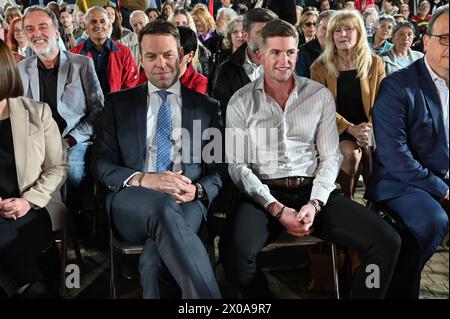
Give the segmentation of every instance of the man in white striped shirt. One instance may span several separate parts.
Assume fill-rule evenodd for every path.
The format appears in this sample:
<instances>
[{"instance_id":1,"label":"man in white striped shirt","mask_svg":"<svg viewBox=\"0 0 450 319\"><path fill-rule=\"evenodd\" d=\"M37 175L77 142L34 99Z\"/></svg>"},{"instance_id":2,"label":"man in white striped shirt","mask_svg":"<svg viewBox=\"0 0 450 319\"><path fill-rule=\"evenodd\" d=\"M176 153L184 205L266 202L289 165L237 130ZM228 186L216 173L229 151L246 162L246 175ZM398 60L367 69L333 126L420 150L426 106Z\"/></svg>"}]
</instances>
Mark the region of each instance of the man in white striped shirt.
<instances>
[{"instance_id":1,"label":"man in white striped shirt","mask_svg":"<svg viewBox=\"0 0 450 319\"><path fill-rule=\"evenodd\" d=\"M226 152L231 178L245 196L234 214L227 219L227 225L220 244L220 255L226 274L247 298L266 298L271 296L263 274L256 266L256 255L266 245L275 239L285 230L292 235L301 237L313 234L322 239L360 250L362 264L355 270L351 296L355 298L383 298L390 282L400 247L400 238L393 228L371 211L347 198L332 193L342 159L339 146L334 100L330 92L322 85L305 78L298 77L293 74L297 57L298 34L293 26L281 20L276 20L267 23L261 32L260 54L264 67L264 76L250 83L234 94L229 103L226 117L228 133L232 133L234 145L227 135ZM376 263L380 272L380 285L376 290L366 287L366 266ZM276 143L265 144L261 142L265 131ZM251 152L247 155L239 148L243 144Z\"/></svg>"}]
</instances>

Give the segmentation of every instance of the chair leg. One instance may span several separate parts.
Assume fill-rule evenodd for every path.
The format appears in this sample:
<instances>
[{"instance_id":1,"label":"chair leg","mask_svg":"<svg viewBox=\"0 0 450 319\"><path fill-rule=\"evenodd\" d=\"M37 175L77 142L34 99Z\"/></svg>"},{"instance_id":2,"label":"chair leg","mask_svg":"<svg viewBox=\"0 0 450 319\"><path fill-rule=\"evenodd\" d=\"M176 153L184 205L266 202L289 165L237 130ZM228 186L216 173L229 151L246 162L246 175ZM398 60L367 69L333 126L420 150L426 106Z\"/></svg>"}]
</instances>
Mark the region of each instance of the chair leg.
<instances>
[{"instance_id":1,"label":"chair leg","mask_svg":"<svg viewBox=\"0 0 450 319\"><path fill-rule=\"evenodd\" d=\"M66 295L66 291L65 274L67 259L67 227L64 227L64 228L62 232L61 247L61 251L60 258L61 258L60 263L60 295L63 297L67 296Z\"/></svg>"},{"instance_id":2,"label":"chair leg","mask_svg":"<svg viewBox=\"0 0 450 319\"><path fill-rule=\"evenodd\" d=\"M110 230L109 242L110 244L110 297L113 299L117 299L116 279L115 268L115 255L113 243L113 237L111 229Z\"/></svg>"},{"instance_id":3,"label":"chair leg","mask_svg":"<svg viewBox=\"0 0 450 319\"><path fill-rule=\"evenodd\" d=\"M337 260L336 247L334 243L331 243L332 255L333 272L334 282L335 287L336 299L340 299L339 287L339 283L337 265Z\"/></svg>"}]
</instances>

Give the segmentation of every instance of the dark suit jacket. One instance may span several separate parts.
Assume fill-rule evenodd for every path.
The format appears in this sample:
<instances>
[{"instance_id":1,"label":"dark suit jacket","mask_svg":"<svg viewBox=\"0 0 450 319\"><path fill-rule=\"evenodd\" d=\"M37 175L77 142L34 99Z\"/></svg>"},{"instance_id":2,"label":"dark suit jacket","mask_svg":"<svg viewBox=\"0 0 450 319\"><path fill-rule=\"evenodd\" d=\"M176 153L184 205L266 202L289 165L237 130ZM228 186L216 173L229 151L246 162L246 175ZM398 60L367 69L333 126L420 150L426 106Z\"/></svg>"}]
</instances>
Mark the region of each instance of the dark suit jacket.
<instances>
[{"instance_id":1,"label":"dark suit jacket","mask_svg":"<svg viewBox=\"0 0 450 319\"><path fill-rule=\"evenodd\" d=\"M296 0L265 0L262 7L268 9L272 11L278 15L280 19L284 20L294 25L295 25L297 21L296 10ZM254 1L251 7L252 9L257 2Z\"/></svg>"},{"instance_id":2,"label":"dark suit jacket","mask_svg":"<svg viewBox=\"0 0 450 319\"><path fill-rule=\"evenodd\" d=\"M147 84L129 89L112 93L107 96L104 110L94 145L93 156L93 168L96 178L111 191L107 196L107 206L108 210L114 194L122 189L125 180L134 173L144 170L146 151L147 106L148 90ZM208 128L217 128L223 134L223 126L218 103L213 99L181 86L182 106L182 127L190 133L190 141L183 141L182 150L190 150L189 155L182 151L182 173L193 181L198 182L204 187L210 204L217 195L222 185L222 179L223 165L215 163L210 164L204 163L201 153L209 141L202 140L200 145L199 140L195 140L200 146L197 150L193 145L193 120L200 121L201 125L201 134Z\"/></svg>"},{"instance_id":3,"label":"dark suit jacket","mask_svg":"<svg viewBox=\"0 0 450 319\"><path fill-rule=\"evenodd\" d=\"M373 171L367 192L367 197L377 201L393 198L420 188L434 196L443 197L448 189L448 185L444 182L444 178L449 168L449 156L446 139L441 105L436 88L422 58L418 60L406 68L393 73L382 81L372 113L376 145L375 160Z\"/></svg>"}]
</instances>

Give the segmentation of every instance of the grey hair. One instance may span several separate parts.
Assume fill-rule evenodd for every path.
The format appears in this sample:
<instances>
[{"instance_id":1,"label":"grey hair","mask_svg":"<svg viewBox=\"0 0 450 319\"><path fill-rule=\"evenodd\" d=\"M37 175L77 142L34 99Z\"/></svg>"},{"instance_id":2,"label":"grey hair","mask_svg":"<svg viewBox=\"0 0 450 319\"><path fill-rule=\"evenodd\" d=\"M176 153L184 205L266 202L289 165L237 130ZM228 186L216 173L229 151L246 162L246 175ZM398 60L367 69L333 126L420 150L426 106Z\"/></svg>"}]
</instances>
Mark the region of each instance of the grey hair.
<instances>
[{"instance_id":1,"label":"grey hair","mask_svg":"<svg viewBox=\"0 0 450 319\"><path fill-rule=\"evenodd\" d=\"M24 28L24 22L26 17L30 14L34 12L42 12L48 15L48 16L51 20L55 28L58 30L59 26L59 23L57 18L53 12L49 8L37 5L33 5L35 6L31 6L26 9L22 18L22 25Z\"/></svg>"},{"instance_id":2,"label":"grey hair","mask_svg":"<svg viewBox=\"0 0 450 319\"><path fill-rule=\"evenodd\" d=\"M230 21L238 16L238 14L233 9L229 8L219 8L217 12L217 18L220 14L224 14L222 15L227 18L228 21Z\"/></svg>"},{"instance_id":3,"label":"grey hair","mask_svg":"<svg viewBox=\"0 0 450 319\"><path fill-rule=\"evenodd\" d=\"M428 35L432 34L433 27L435 22L439 16L445 13L448 13L449 11L449 4L446 4L446 5L439 7L434 13L428 24L427 29L427 33Z\"/></svg>"},{"instance_id":4,"label":"grey hair","mask_svg":"<svg viewBox=\"0 0 450 319\"><path fill-rule=\"evenodd\" d=\"M147 24L149 22L149 18L148 17L145 13L144 11L140 10L135 10L130 14L129 21L131 26L131 21L133 17L134 17L138 14L141 14L145 16L145 23Z\"/></svg>"},{"instance_id":5,"label":"grey hair","mask_svg":"<svg viewBox=\"0 0 450 319\"><path fill-rule=\"evenodd\" d=\"M107 10L103 8L98 6L94 6L94 7L89 8L85 14L85 21L86 27L90 22L90 20L89 15L93 12L101 12L105 15L106 19L105 19L108 24L110 29L108 37L110 38L113 30L112 23L109 18Z\"/></svg>"},{"instance_id":6,"label":"grey hair","mask_svg":"<svg viewBox=\"0 0 450 319\"><path fill-rule=\"evenodd\" d=\"M329 20L338 12L335 10L329 9L331 10L327 10L320 13L316 21L316 22L317 27L323 19L327 18Z\"/></svg>"},{"instance_id":7,"label":"grey hair","mask_svg":"<svg viewBox=\"0 0 450 319\"><path fill-rule=\"evenodd\" d=\"M394 28L396 25L395 19L391 16L386 14L382 14L374 23L373 28L378 28L381 23L381 22L386 21L390 22L393 26Z\"/></svg>"}]
</instances>

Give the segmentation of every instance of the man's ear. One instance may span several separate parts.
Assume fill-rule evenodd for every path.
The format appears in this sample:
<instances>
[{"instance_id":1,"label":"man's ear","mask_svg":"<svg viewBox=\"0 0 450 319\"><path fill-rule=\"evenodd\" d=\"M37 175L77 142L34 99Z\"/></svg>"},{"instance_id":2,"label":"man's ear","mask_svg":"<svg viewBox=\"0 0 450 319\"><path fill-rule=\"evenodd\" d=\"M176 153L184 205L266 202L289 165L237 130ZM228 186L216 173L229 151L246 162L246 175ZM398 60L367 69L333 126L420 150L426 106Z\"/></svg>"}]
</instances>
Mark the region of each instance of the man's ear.
<instances>
[{"instance_id":1,"label":"man's ear","mask_svg":"<svg viewBox=\"0 0 450 319\"><path fill-rule=\"evenodd\" d=\"M196 53L192 51L186 55L187 57L187 64L191 63L195 54Z\"/></svg>"},{"instance_id":2,"label":"man's ear","mask_svg":"<svg viewBox=\"0 0 450 319\"><path fill-rule=\"evenodd\" d=\"M242 33L243 40L246 42L248 41L249 37L249 33L248 33L244 31Z\"/></svg>"},{"instance_id":3,"label":"man's ear","mask_svg":"<svg viewBox=\"0 0 450 319\"><path fill-rule=\"evenodd\" d=\"M424 52L425 54L428 50L429 42L431 38L430 37L428 34L426 34L422 37Z\"/></svg>"},{"instance_id":4,"label":"man's ear","mask_svg":"<svg viewBox=\"0 0 450 319\"><path fill-rule=\"evenodd\" d=\"M178 50L179 60L181 61L184 56L185 55L184 50L181 46Z\"/></svg>"}]
</instances>

